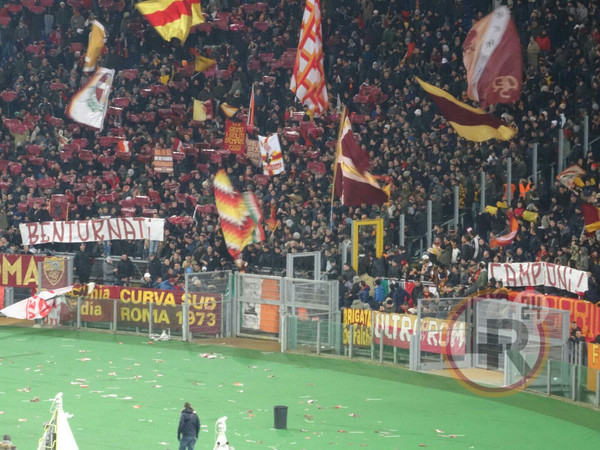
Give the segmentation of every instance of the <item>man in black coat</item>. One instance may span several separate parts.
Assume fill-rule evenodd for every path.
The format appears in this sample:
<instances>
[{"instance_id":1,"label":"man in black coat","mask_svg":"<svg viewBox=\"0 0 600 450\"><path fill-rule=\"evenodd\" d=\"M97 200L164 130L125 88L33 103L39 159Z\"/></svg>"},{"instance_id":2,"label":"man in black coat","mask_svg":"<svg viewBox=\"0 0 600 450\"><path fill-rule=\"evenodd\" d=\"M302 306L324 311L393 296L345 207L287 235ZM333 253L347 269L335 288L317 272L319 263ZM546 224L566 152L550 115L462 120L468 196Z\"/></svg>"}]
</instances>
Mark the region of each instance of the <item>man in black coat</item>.
<instances>
[{"instance_id":1,"label":"man in black coat","mask_svg":"<svg viewBox=\"0 0 600 450\"><path fill-rule=\"evenodd\" d=\"M89 282L91 272L92 262L91 258L85 253L86 247L84 243L80 245L79 251L76 252L73 263L74 269L77 274L79 278L80 283L85 284Z\"/></svg>"},{"instance_id":2,"label":"man in black coat","mask_svg":"<svg viewBox=\"0 0 600 450\"><path fill-rule=\"evenodd\" d=\"M132 279L134 275L134 266L131 260L129 259L127 254L123 254L121 260L117 264L117 285L127 285Z\"/></svg>"},{"instance_id":3,"label":"man in black coat","mask_svg":"<svg viewBox=\"0 0 600 450\"><path fill-rule=\"evenodd\" d=\"M200 422L196 413L188 402L185 402L184 407L181 413L177 434L177 438L180 443L179 450L194 450L195 445L198 438L200 427Z\"/></svg>"}]
</instances>

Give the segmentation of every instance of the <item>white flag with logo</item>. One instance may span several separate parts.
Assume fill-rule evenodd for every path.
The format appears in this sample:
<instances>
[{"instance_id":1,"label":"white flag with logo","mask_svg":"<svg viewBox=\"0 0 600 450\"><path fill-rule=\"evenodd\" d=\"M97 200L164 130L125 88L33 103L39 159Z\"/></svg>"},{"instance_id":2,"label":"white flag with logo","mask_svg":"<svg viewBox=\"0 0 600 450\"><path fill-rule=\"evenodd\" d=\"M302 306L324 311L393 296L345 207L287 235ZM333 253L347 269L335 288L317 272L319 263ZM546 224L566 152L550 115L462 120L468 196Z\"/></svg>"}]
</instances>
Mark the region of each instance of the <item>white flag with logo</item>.
<instances>
[{"instance_id":1,"label":"white flag with logo","mask_svg":"<svg viewBox=\"0 0 600 450\"><path fill-rule=\"evenodd\" d=\"M262 160L263 162L263 173L270 176L279 174L285 171L279 139L277 133L267 137L258 135Z\"/></svg>"},{"instance_id":2,"label":"white flag with logo","mask_svg":"<svg viewBox=\"0 0 600 450\"><path fill-rule=\"evenodd\" d=\"M108 106L108 101L115 71L103 68L99 68L85 86L75 94L68 107L67 112L68 116L75 121L88 126L101 130Z\"/></svg>"},{"instance_id":3,"label":"white flag with logo","mask_svg":"<svg viewBox=\"0 0 600 450\"><path fill-rule=\"evenodd\" d=\"M44 318L50 313L54 305L54 298L58 296L63 295L73 290L73 285L66 287L53 290L43 291L38 294L4 308L0 312L7 317L18 319L26 319L30 320Z\"/></svg>"}]
</instances>

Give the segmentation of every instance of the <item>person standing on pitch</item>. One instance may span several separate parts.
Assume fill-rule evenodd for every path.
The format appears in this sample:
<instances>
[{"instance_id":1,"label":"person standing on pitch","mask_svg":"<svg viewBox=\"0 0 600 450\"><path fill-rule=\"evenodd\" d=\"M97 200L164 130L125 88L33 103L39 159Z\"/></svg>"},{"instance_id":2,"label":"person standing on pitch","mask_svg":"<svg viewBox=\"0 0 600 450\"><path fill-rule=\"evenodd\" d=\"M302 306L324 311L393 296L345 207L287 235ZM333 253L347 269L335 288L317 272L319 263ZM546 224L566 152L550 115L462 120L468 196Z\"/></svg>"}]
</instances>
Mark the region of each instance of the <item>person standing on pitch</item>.
<instances>
[{"instance_id":1,"label":"person standing on pitch","mask_svg":"<svg viewBox=\"0 0 600 450\"><path fill-rule=\"evenodd\" d=\"M196 413L188 402L185 401L184 408L181 413L177 434L178 441L180 442L179 450L193 450L197 441L200 429L200 422Z\"/></svg>"}]
</instances>

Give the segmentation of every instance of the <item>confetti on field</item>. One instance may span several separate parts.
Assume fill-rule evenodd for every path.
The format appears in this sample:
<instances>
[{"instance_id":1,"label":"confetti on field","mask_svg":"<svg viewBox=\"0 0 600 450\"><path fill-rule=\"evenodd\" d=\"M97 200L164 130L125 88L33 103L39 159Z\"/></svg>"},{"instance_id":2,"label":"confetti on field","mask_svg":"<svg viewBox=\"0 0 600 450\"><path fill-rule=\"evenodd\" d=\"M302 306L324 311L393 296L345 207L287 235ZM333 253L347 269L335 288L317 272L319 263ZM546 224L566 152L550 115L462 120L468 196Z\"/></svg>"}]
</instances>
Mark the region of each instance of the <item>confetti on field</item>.
<instances>
[{"instance_id":1,"label":"confetti on field","mask_svg":"<svg viewBox=\"0 0 600 450\"><path fill-rule=\"evenodd\" d=\"M31 387L24 387L26 388L18 389L16 390L19 392L29 392L31 391Z\"/></svg>"},{"instance_id":2,"label":"confetti on field","mask_svg":"<svg viewBox=\"0 0 600 450\"><path fill-rule=\"evenodd\" d=\"M419 447L428 447L426 444L421 443L420 442Z\"/></svg>"},{"instance_id":3,"label":"confetti on field","mask_svg":"<svg viewBox=\"0 0 600 450\"><path fill-rule=\"evenodd\" d=\"M436 429L435 432L438 433L442 434L445 433L445 432L439 429Z\"/></svg>"},{"instance_id":4,"label":"confetti on field","mask_svg":"<svg viewBox=\"0 0 600 450\"><path fill-rule=\"evenodd\" d=\"M82 359L78 359L83 362L90 361L92 360L89 358L80 358Z\"/></svg>"},{"instance_id":5,"label":"confetti on field","mask_svg":"<svg viewBox=\"0 0 600 450\"><path fill-rule=\"evenodd\" d=\"M236 382L232 384L235 386L244 386L244 384L240 382Z\"/></svg>"},{"instance_id":6,"label":"confetti on field","mask_svg":"<svg viewBox=\"0 0 600 450\"><path fill-rule=\"evenodd\" d=\"M135 409L141 409L141 405L133 405L132 407Z\"/></svg>"},{"instance_id":7,"label":"confetti on field","mask_svg":"<svg viewBox=\"0 0 600 450\"><path fill-rule=\"evenodd\" d=\"M458 435L453 434L449 435L440 435L440 437L447 438L452 438L463 437L466 435Z\"/></svg>"},{"instance_id":8,"label":"confetti on field","mask_svg":"<svg viewBox=\"0 0 600 450\"><path fill-rule=\"evenodd\" d=\"M34 398L29 401L31 402L39 402L39 397L34 397Z\"/></svg>"},{"instance_id":9,"label":"confetti on field","mask_svg":"<svg viewBox=\"0 0 600 450\"><path fill-rule=\"evenodd\" d=\"M4 411L0 411L0 415L3 415L4 413Z\"/></svg>"},{"instance_id":10,"label":"confetti on field","mask_svg":"<svg viewBox=\"0 0 600 450\"><path fill-rule=\"evenodd\" d=\"M360 417L359 415L354 413L350 413L349 416L350 417L356 418Z\"/></svg>"},{"instance_id":11,"label":"confetti on field","mask_svg":"<svg viewBox=\"0 0 600 450\"><path fill-rule=\"evenodd\" d=\"M83 384L82 385L81 383L80 388L87 388L90 386Z\"/></svg>"},{"instance_id":12,"label":"confetti on field","mask_svg":"<svg viewBox=\"0 0 600 450\"><path fill-rule=\"evenodd\" d=\"M27 419L25 418L19 418L19 422L27 422Z\"/></svg>"},{"instance_id":13,"label":"confetti on field","mask_svg":"<svg viewBox=\"0 0 600 450\"><path fill-rule=\"evenodd\" d=\"M366 401L382 401L382 399L380 398L367 398Z\"/></svg>"},{"instance_id":14,"label":"confetti on field","mask_svg":"<svg viewBox=\"0 0 600 450\"><path fill-rule=\"evenodd\" d=\"M159 442L159 445L164 445L162 446L170 445L166 442Z\"/></svg>"},{"instance_id":15,"label":"confetti on field","mask_svg":"<svg viewBox=\"0 0 600 450\"><path fill-rule=\"evenodd\" d=\"M162 386L160 385L154 385L151 387L156 388L162 388Z\"/></svg>"}]
</instances>

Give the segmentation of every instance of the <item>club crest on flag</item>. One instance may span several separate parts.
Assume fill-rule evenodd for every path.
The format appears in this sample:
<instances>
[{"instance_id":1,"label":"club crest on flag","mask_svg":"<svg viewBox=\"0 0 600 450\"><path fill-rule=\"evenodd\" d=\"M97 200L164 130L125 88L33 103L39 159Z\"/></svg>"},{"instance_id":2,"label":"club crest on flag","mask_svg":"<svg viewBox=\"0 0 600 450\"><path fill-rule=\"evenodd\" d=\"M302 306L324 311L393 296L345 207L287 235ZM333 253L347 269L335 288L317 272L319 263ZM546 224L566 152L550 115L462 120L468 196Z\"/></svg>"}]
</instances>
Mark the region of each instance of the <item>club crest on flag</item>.
<instances>
[{"instance_id":1,"label":"club crest on flag","mask_svg":"<svg viewBox=\"0 0 600 450\"><path fill-rule=\"evenodd\" d=\"M267 137L259 135L259 141L261 154L263 165L263 171L264 175L272 176L281 173L285 171L279 139L277 134L272 135Z\"/></svg>"},{"instance_id":2,"label":"club crest on flag","mask_svg":"<svg viewBox=\"0 0 600 450\"><path fill-rule=\"evenodd\" d=\"M43 263L43 271L44 275L51 285L52 287L56 286L61 279L62 279L66 269L65 258L46 258Z\"/></svg>"},{"instance_id":3,"label":"club crest on flag","mask_svg":"<svg viewBox=\"0 0 600 450\"><path fill-rule=\"evenodd\" d=\"M103 68L99 68L86 85L75 94L67 109L68 116L77 122L101 130L108 107L108 100L110 93L115 71Z\"/></svg>"}]
</instances>

